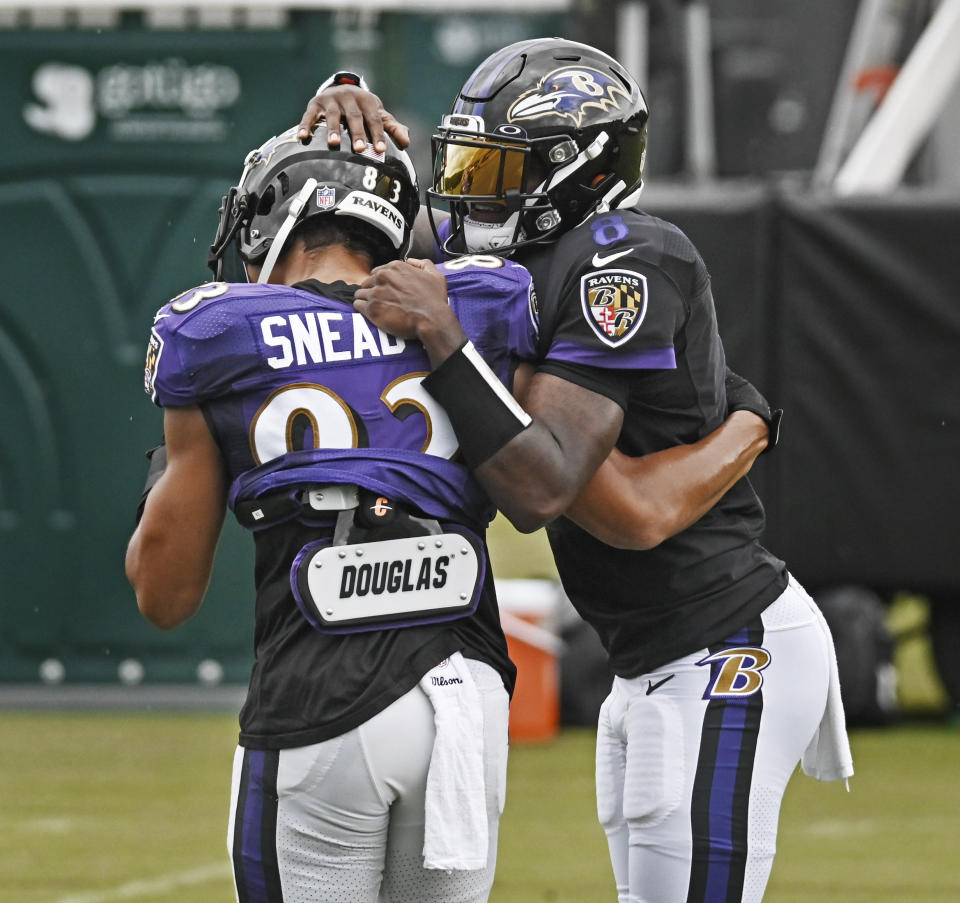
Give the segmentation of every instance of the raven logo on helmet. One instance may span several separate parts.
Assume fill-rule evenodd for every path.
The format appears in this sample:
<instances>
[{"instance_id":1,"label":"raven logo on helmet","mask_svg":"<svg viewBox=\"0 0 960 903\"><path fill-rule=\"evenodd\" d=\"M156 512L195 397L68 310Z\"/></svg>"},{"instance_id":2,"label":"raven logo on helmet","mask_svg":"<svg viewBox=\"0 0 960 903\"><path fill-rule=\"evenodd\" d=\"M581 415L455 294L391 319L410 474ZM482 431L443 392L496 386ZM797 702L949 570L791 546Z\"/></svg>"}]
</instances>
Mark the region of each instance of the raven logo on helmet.
<instances>
[{"instance_id":1,"label":"raven logo on helmet","mask_svg":"<svg viewBox=\"0 0 960 903\"><path fill-rule=\"evenodd\" d=\"M621 83L595 69L575 66L568 66L553 71L543 77L536 88L523 94L512 104L507 113L508 120L512 123L545 117L552 117L571 120L575 127L580 127L590 110L598 110L604 113L616 111L630 103L631 96Z\"/></svg>"}]
</instances>

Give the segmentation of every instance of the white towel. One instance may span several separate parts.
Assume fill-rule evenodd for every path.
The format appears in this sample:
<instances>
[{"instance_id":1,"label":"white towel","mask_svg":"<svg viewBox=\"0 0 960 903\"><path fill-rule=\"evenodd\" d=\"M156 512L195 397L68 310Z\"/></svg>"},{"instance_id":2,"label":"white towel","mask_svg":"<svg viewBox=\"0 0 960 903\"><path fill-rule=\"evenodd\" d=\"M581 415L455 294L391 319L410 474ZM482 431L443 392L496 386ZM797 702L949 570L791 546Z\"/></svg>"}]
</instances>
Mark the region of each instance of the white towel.
<instances>
[{"instance_id":1,"label":"white towel","mask_svg":"<svg viewBox=\"0 0 960 903\"><path fill-rule=\"evenodd\" d=\"M828 642L830 672L827 703L820 725L802 757L801 766L804 773L820 781L846 780L854 773L852 755L849 744L841 695L836 655L831 632L818 607L814 604L813 609Z\"/></svg>"},{"instance_id":2,"label":"white towel","mask_svg":"<svg viewBox=\"0 0 960 903\"><path fill-rule=\"evenodd\" d=\"M425 808L424 864L426 868L474 870L486 868L489 842L484 780L483 719L481 698L467 663L458 651L427 673L419 683L433 704L436 734L428 773Z\"/></svg>"}]
</instances>

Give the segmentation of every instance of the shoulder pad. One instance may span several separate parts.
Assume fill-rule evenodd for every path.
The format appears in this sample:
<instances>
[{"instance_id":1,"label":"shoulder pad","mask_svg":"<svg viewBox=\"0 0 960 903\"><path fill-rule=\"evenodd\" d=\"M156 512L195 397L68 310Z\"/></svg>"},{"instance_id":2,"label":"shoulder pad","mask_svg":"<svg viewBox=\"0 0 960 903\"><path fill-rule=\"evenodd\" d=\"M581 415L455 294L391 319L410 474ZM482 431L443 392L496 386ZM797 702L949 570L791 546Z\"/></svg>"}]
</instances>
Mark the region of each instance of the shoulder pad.
<instances>
[{"instance_id":1,"label":"shoulder pad","mask_svg":"<svg viewBox=\"0 0 960 903\"><path fill-rule=\"evenodd\" d=\"M451 273L466 270L495 270L504 268L508 262L496 255L470 254L444 261L436 265L443 271Z\"/></svg>"},{"instance_id":2,"label":"shoulder pad","mask_svg":"<svg viewBox=\"0 0 960 903\"><path fill-rule=\"evenodd\" d=\"M187 290L174 297L163 307L168 308L170 312L178 314L188 313L196 308L205 301L220 297L230 290L231 284L224 282L210 282Z\"/></svg>"}]
</instances>

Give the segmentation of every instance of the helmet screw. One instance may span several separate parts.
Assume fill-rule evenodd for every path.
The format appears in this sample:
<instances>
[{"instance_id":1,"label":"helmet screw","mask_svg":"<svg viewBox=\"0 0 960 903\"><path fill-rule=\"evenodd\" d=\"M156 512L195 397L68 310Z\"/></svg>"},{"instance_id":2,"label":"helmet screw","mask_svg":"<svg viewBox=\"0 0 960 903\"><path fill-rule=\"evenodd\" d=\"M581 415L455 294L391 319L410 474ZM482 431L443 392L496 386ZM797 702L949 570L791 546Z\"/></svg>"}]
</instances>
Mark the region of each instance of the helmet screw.
<instances>
[{"instance_id":1,"label":"helmet screw","mask_svg":"<svg viewBox=\"0 0 960 903\"><path fill-rule=\"evenodd\" d=\"M256 229L252 229L250 233L252 238L256 239L260 237L260 230Z\"/></svg>"},{"instance_id":2,"label":"helmet screw","mask_svg":"<svg viewBox=\"0 0 960 903\"><path fill-rule=\"evenodd\" d=\"M564 162L576 156L577 150L575 143L571 139L567 139L555 145L549 150L548 155L550 162L555 164Z\"/></svg>"},{"instance_id":3,"label":"helmet screw","mask_svg":"<svg viewBox=\"0 0 960 903\"><path fill-rule=\"evenodd\" d=\"M536 219L536 226L542 233L557 226L560 222L559 214L555 211L551 210L543 214Z\"/></svg>"}]
</instances>

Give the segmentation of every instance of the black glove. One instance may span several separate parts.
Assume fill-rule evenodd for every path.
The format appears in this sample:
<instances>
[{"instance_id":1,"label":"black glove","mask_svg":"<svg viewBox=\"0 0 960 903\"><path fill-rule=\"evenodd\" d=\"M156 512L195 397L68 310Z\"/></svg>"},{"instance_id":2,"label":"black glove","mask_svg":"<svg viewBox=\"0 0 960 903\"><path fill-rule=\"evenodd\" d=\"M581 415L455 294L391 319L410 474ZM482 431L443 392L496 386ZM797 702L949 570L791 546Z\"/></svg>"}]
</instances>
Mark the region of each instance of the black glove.
<instances>
[{"instance_id":1,"label":"black glove","mask_svg":"<svg viewBox=\"0 0 960 903\"><path fill-rule=\"evenodd\" d=\"M148 494L164 472L167 464L167 456L165 443L161 444L147 451L145 455L149 462L146 481L140 497L135 516L135 525L140 523Z\"/></svg>"},{"instance_id":2,"label":"black glove","mask_svg":"<svg viewBox=\"0 0 960 903\"><path fill-rule=\"evenodd\" d=\"M768 426L769 436L769 441L765 452L772 450L778 444L780 425L783 413L782 409L771 410L769 403L763 395L747 380L727 367L725 377L725 384L727 403L727 416L737 410L745 410L750 411L760 416Z\"/></svg>"}]
</instances>

